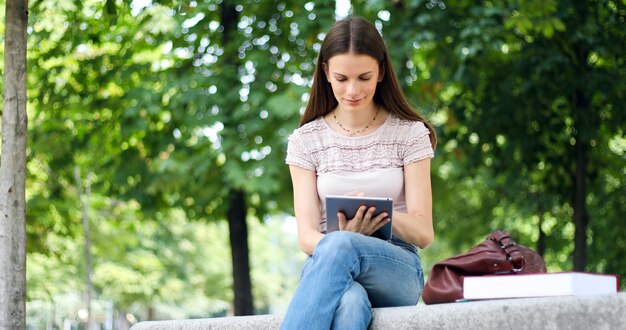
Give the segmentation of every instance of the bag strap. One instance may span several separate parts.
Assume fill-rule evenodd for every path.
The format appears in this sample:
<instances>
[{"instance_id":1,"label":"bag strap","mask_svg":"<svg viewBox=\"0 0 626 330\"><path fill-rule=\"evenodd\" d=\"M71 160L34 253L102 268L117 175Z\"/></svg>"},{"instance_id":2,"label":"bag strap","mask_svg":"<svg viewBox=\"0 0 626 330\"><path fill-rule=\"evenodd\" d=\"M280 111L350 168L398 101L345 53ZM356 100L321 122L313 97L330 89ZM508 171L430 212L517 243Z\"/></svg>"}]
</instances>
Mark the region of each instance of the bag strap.
<instances>
[{"instance_id":1,"label":"bag strap","mask_svg":"<svg viewBox=\"0 0 626 330\"><path fill-rule=\"evenodd\" d=\"M523 255L519 249L517 244L509 235L508 231L498 231L500 230L492 232L487 239L495 241L506 254L509 261L512 262L514 268L513 271L516 272L520 272L525 268L526 262Z\"/></svg>"}]
</instances>

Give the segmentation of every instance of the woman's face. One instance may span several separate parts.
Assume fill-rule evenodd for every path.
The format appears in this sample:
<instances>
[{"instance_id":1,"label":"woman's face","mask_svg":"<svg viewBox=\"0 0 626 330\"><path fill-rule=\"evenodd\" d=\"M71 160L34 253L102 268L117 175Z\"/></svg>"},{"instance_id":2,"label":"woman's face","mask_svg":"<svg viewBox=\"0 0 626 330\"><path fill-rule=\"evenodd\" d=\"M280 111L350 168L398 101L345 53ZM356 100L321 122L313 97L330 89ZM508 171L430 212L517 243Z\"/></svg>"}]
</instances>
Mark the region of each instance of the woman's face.
<instances>
[{"instance_id":1,"label":"woman's face","mask_svg":"<svg viewBox=\"0 0 626 330\"><path fill-rule=\"evenodd\" d=\"M383 76L380 71L378 61L374 58L368 55L348 53L332 56L323 66L326 76L332 87L333 93L338 102L341 109L347 111L356 111L370 108L373 104L373 98L376 88L378 82L382 81Z\"/></svg>"}]
</instances>

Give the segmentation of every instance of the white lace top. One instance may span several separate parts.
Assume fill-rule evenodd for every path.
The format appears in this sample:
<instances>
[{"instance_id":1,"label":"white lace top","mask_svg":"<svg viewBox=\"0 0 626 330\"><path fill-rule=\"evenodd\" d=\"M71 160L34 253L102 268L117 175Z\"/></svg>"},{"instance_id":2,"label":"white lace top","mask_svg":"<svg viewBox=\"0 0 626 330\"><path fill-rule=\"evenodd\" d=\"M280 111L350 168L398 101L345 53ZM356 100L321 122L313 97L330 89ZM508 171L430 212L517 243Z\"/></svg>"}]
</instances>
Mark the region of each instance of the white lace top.
<instances>
[{"instance_id":1,"label":"white lace top","mask_svg":"<svg viewBox=\"0 0 626 330\"><path fill-rule=\"evenodd\" d=\"M364 136L350 137L344 136L332 130L322 117L310 122L295 130L289 138L286 163L316 172L318 193L320 200L320 232L326 232L325 195L344 195L353 192L363 192L366 196L389 197L394 198L394 210L406 212L404 188L403 166L427 158L432 158L434 154L427 127L421 122L405 120L390 114L385 122L373 132Z\"/></svg>"}]
</instances>

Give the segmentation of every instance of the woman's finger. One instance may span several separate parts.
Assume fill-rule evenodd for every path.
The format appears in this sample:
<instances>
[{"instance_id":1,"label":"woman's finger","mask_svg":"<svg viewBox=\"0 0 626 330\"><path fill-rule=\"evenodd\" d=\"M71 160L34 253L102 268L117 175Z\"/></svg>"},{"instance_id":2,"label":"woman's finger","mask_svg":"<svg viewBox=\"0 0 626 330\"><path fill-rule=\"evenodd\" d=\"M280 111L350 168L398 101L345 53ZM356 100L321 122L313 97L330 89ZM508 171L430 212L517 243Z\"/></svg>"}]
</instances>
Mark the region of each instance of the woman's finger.
<instances>
[{"instance_id":1,"label":"woman's finger","mask_svg":"<svg viewBox=\"0 0 626 330\"><path fill-rule=\"evenodd\" d=\"M353 219L351 220L358 220L359 222L363 219L365 214L367 210L367 208L365 205L361 205L357 210L357 211Z\"/></svg>"},{"instance_id":2,"label":"woman's finger","mask_svg":"<svg viewBox=\"0 0 626 330\"><path fill-rule=\"evenodd\" d=\"M376 223L374 231L375 231L383 227L383 226L391 221L391 219L386 212L384 212L377 216L373 222Z\"/></svg>"},{"instance_id":3,"label":"woman's finger","mask_svg":"<svg viewBox=\"0 0 626 330\"><path fill-rule=\"evenodd\" d=\"M337 215L339 222L339 229L342 230L346 230L348 221L346 218L345 214L342 212L338 212Z\"/></svg>"},{"instance_id":4,"label":"woman's finger","mask_svg":"<svg viewBox=\"0 0 626 330\"><path fill-rule=\"evenodd\" d=\"M373 206L372 206L368 208L365 214L364 215L363 219L367 221L369 221L373 218L375 210L377 209Z\"/></svg>"},{"instance_id":5,"label":"woman's finger","mask_svg":"<svg viewBox=\"0 0 626 330\"><path fill-rule=\"evenodd\" d=\"M382 227L390 221L390 219L387 212L382 212L369 220L367 223L368 223L368 229L366 234L369 235L373 234L374 232Z\"/></svg>"}]
</instances>

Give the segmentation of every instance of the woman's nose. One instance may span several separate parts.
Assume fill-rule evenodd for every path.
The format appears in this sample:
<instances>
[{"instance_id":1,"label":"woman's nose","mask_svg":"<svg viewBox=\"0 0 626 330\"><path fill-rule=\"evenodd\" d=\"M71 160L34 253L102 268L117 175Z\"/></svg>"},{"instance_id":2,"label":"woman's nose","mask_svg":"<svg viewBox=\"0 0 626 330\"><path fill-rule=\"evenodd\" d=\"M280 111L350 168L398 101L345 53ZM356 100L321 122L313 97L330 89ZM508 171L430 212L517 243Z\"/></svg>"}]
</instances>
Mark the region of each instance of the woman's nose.
<instances>
[{"instance_id":1,"label":"woman's nose","mask_svg":"<svg viewBox=\"0 0 626 330\"><path fill-rule=\"evenodd\" d=\"M350 82L347 87L347 94L350 95L357 95L358 93L358 89L357 82Z\"/></svg>"}]
</instances>

